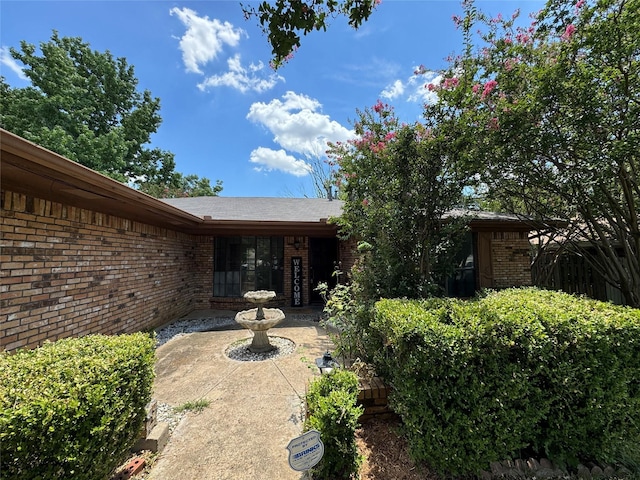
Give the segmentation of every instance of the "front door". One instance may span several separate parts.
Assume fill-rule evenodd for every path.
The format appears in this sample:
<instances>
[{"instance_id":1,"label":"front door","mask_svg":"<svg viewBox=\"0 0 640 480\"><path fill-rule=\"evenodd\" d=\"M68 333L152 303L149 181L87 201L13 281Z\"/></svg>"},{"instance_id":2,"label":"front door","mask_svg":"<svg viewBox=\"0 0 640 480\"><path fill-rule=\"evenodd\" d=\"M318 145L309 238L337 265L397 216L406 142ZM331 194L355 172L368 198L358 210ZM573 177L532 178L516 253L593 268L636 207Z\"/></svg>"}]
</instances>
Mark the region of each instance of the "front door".
<instances>
[{"instance_id":1,"label":"front door","mask_svg":"<svg viewBox=\"0 0 640 480\"><path fill-rule=\"evenodd\" d=\"M338 258L338 238L310 238L309 253L310 298L310 302L315 305L323 302L322 298L319 293L315 290L319 283L327 283L332 289L336 284L336 278L333 274L337 264Z\"/></svg>"}]
</instances>

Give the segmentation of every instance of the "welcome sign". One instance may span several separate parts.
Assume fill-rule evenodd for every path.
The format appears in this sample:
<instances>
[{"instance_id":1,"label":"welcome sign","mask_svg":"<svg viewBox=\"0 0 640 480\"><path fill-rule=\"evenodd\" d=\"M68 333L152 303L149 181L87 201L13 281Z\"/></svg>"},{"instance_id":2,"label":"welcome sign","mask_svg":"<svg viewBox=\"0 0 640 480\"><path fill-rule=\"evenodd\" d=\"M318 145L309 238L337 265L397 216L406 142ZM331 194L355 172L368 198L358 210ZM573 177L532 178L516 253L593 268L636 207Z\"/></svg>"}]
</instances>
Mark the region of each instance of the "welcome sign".
<instances>
[{"instance_id":1,"label":"welcome sign","mask_svg":"<svg viewBox=\"0 0 640 480\"><path fill-rule=\"evenodd\" d=\"M292 274L291 278L292 298L292 307L300 307L303 305L302 284L302 257L292 257L291 262L291 268Z\"/></svg>"}]
</instances>

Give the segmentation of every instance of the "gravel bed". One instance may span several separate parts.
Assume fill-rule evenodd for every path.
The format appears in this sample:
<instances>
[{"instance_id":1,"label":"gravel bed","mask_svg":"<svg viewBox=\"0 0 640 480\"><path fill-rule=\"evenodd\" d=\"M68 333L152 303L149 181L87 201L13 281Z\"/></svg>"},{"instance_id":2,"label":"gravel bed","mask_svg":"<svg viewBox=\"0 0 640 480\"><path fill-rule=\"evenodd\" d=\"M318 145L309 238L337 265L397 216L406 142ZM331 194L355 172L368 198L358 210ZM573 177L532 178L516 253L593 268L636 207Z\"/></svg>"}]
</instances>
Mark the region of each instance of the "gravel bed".
<instances>
[{"instance_id":1,"label":"gravel bed","mask_svg":"<svg viewBox=\"0 0 640 480\"><path fill-rule=\"evenodd\" d=\"M185 415L187 411L177 412L171 405L159 402L157 404L157 422L164 422L168 423L170 433L172 433Z\"/></svg>"},{"instance_id":2,"label":"gravel bed","mask_svg":"<svg viewBox=\"0 0 640 480\"><path fill-rule=\"evenodd\" d=\"M287 338L275 336L269 336L269 341L275 348L269 352L259 353L253 353L248 348L252 341L251 337L231 345L225 350L225 354L231 359L239 361L247 361L252 362L270 359L276 359L291 354L295 349L295 343Z\"/></svg>"},{"instance_id":3,"label":"gravel bed","mask_svg":"<svg viewBox=\"0 0 640 480\"><path fill-rule=\"evenodd\" d=\"M172 339L193 332L198 332L209 331L237 325L233 317L201 317L203 318L181 319L177 320L156 330L156 343L158 347L166 343ZM293 320L314 321L318 322L319 314L290 314L286 317Z\"/></svg>"},{"instance_id":4,"label":"gravel bed","mask_svg":"<svg viewBox=\"0 0 640 480\"><path fill-rule=\"evenodd\" d=\"M182 336L189 333L207 331L236 325L234 318L216 317L203 317L205 318L187 319L183 319L177 320L167 325L156 330L156 341L158 347L164 344L174 338Z\"/></svg>"}]
</instances>

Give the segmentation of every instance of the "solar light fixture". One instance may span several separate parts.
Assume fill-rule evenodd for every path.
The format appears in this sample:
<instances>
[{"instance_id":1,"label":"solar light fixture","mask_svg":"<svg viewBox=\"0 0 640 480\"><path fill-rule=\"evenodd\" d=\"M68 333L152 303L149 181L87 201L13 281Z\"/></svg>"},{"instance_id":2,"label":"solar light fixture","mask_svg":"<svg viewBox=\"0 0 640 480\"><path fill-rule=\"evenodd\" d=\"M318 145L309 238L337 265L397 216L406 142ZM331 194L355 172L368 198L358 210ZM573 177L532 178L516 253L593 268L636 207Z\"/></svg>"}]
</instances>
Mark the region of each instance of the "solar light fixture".
<instances>
[{"instance_id":1,"label":"solar light fixture","mask_svg":"<svg viewBox=\"0 0 640 480\"><path fill-rule=\"evenodd\" d=\"M335 361L329 351L326 351L322 357L316 358L315 362L320 371L321 374L328 374L332 372L334 368L338 368L339 366L338 362Z\"/></svg>"}]
</instances>

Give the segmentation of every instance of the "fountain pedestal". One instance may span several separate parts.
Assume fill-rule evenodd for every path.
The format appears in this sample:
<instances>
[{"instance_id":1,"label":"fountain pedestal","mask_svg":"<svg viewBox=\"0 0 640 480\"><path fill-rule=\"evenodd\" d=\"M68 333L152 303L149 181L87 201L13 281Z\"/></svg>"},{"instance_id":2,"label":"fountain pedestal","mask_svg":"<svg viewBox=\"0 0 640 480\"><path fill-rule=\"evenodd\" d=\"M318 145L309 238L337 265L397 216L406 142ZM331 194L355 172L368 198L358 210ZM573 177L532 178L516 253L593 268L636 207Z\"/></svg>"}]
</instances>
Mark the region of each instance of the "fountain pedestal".
<instances>
[{"instance_id":1,"label":"fountain pedestal","mask_svg":"<svg viewBox=\"0 0 640 480\"><path fill-rule=\"evenodd\" d=\"M254 335L251 345L248 347L251 352L256 353L262 353L270 351L275 348L270 344L267 331L282 321L285 317L284 313L279 309L273 308L264 308L261 306L277 296L274 291L262 291L253 291L245 293L244 298L258 306L255 308L238 312L235 317L235 321L245 328L251 330Z\"/></svg>"}]
</instances>

